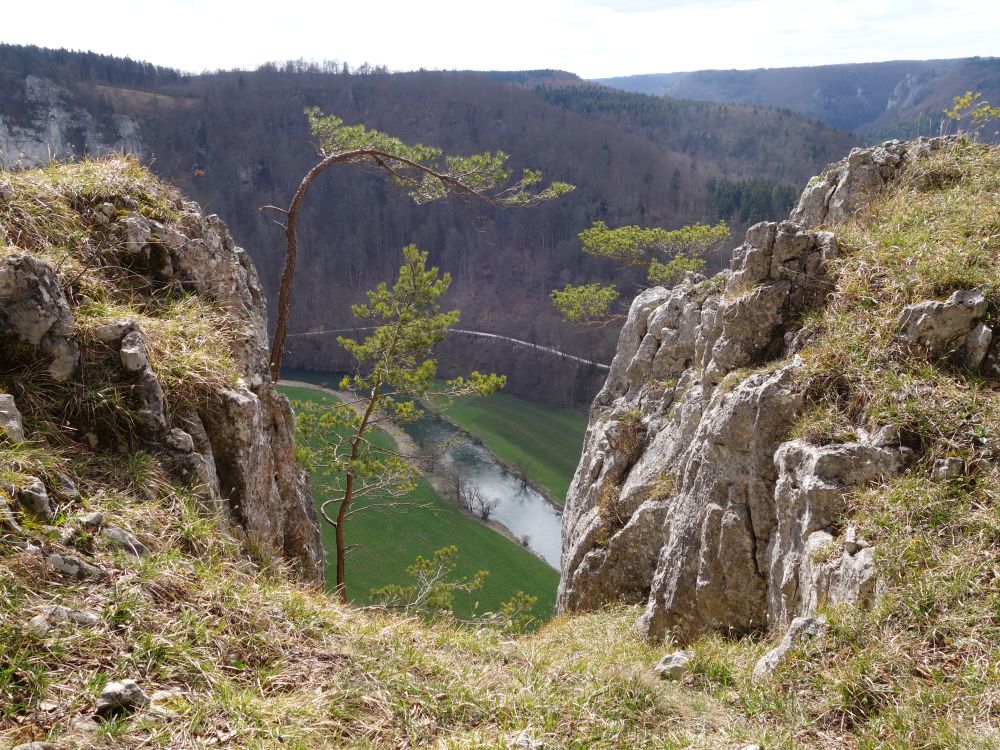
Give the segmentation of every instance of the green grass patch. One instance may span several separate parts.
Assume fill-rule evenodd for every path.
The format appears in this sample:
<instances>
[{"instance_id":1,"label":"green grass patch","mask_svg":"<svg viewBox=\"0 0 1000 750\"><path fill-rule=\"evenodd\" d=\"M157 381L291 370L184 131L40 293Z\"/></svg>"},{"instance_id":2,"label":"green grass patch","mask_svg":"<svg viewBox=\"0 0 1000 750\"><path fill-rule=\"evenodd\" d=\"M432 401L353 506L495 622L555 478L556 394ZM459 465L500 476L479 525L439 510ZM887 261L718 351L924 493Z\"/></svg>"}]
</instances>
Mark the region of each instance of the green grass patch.
<instances>
[{"instance_id":1,"label":"green grass patch","mask_svg":"<svg viewBox=\"0 0 1000 750\"><path fill-rule=\"evenodd\" d=\"M456 611L461 618L496 610L519 590L539 598L534 611L539 618L548 619L553 613L558 573L525 549L476 521L439 497L425 480L421 479L417 488L401 501L423 507L402 507L359 514L351 519L345 529L348 545L361 545L347 554L346 582L350 601L360 604L370 603L369 591L389 584L410 584L406 569L419 555L430 557L435 550L453 544L460 548L456 576L470 576L483 569L490 572L483 588L469 595L456 594ZM281 391L292 400L319 403L334 403L335 396L310 388L281 386ZM323 522L324 545L330 552L328 579L333 580L334 529ZM393 447L394 441L388 434L380 431L371 438L381 446ZM325 497L318 489L326 481L321 472L312 481L318 503Z\"/></svg>"}]
</instances>

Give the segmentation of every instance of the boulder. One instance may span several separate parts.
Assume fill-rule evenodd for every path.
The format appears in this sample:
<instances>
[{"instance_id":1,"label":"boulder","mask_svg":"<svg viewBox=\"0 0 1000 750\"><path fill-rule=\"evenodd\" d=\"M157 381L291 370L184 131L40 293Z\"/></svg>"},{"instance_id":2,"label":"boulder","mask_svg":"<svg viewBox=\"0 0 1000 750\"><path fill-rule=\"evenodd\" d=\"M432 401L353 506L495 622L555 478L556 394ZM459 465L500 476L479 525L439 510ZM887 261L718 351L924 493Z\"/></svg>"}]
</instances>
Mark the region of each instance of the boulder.
<instances>
[{"instance_id":1,"label":"boulder","mask_svg":"<svg viewBox=\"0 0 1000 750\"><path fill-rule=\"evenodd\" d=\"M900 316L898 339L906 346L924 351L933 357L953 356L965 365L978 368L986 357L992 338L992 331L981 323L988 310L988 302L982 289L970 289L955 291L947 301L926 301L906 306Z\"/></svg>"},{"instance_id":2,"label":"boulder","mask_svg":"<svg viewBox=\"0 0 1000 750\"><path fill-rule=\"evenodd\" d=\"M947 138L921 138L911 142L890 141L875 147L853 149L847 158L829 166L806 187L790 217L792 221L807 227L829 226L848 219L884 192L888 186L898 178L909 164L951 144L955 140Z\"/></svg>"}]
</instances>

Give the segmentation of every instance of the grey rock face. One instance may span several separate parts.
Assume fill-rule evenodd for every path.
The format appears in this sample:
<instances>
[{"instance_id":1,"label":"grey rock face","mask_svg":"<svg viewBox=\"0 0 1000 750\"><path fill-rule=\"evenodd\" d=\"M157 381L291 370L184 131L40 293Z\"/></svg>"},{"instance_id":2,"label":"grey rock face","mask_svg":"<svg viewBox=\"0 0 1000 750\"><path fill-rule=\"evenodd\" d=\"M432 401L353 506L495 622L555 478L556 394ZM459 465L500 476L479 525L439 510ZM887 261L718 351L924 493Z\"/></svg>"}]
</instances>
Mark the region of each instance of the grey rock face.
<instances>
[{"instance_id":1,"label":"grey rock face","mask_svg":"<svg viewBox=\"0 0 1000 750\"><path fill-rule=\"evenodd\" d=\"M679 680L683 675L688 665L694 657L694 652L685 650L674 652L663 657L653 668L655 673L659 675L662 679L671 680Z\"/></svg>"},{"instance_id":2,"label":"grey rock face","mask_svg":"<svg viewBox=\"0 0 1000 750\"><path fill-rule=\"evenodd\" d=\"M897 179L907 165L917 159L925 158L935 151L944 148L952 141L948 138L922 139L909 142L890 141L873 148L855 148L847 158L829 166L806 187L790 217L792 221L807 227L831 225L849 218L885 190L887 186Z\"/></svg>"},{"instance_id":3,"label":"grey rock face","mask_svg":"<svg viewBox=\"0 0 1000 750\"><path fill-rule=\"evenodd\" d=\"M13 254L0 261L0 337L27 344L49 361L49 373L54 379L64 381L72 376L79 364L79 349L73 336L74 320L68 304L52 268L46 262L26 254Z\"/></svg>"},{"instance_id":4,"label":"grey rock face","mask_svg":"<svg viewBox=\"0 0 1000 750\"><path fill-rule=\"evenodd\" d=\"M19 123L0 116L0 165L9 166L19 162L25 166L45 164L52 158L108 153L113 151L131 153L141 157L148 151L140 136L138 123L129 116L117 114L96 116L85 110L72 104L69 93L50 80L29 74L20 84L22 95L30 113L28 121Z\"/></svg>"},{"instance_id":5,"label":"grey rock face","mask_svg":"<svg viewBox=\"0 0 1000 750\"><path fill-rule=\"evenodd\" d=\"M774 491L775 524L767 544L766 555L768 580L768 622L780 623L800 614L810 614L825 602L868 601L874 592L873 551L860 548L855 534L842 554L821 562L837 546L830 532L846 511L846 497L852 489L896 475L905 465L912 453L906 448L853 443L817 447L800 440L781 444L773 456L779 472Z\"/></svg>"},{"instance_id":6,"label":"grey rock face","mask_svg":"<svg viewBox=\"0 0 1000 750\"><path fill-rule=\"evenodd\" d=\"M104 718L110 718L143 707L149 703L149 699L135 681L131 679L126 679L121 681L108 683L102 691L95 706L95 715Z\"/></svg>"},{"instance_id":7,"label":"grey rock face","mask_svg":"<svg viewBox=\"0 0 1000 750\"><path fill-rule=\"evenodd\" d=\"M606 385L595 402L581 460L567 499L563 520L563 571L558 602L562 611L592 608L623 598L648 602L641 626L653 638L668 628L682 641L708 630L748 630L766 623L766 541L773 526L774 452L803 406L794 383L795 361L728 386L723 380L736 369L783 354L786 329L796 310L823 292L823 264L838 252L832 234L808 232L789 223L765 223L752 227L721 284L689 281L671 290L649 289L633 302ZM630 415L637 415L640 447L630 455L620 450L622 426Z\"/></svg>"},{"instance_id":8,"label":"grey rock face","mask_svg":"<svg viewBox=\"0 0 1000 750\"><path fill-rule=\"evenodd\" d=\"M14 398L9 394L0 394L0 436L4 437L11 442L21 442L25 439L21 414L17 408Z\"/></svg>"},{"instance_id":9,"label":"grey rock face","mask_svg":"<svg viewBox=\"0 0 1000 750\"><path fill-rule=\"evenodd\" d=\"M782 221L751 226L729 270L712 280L689 278L672 289L646 289L632 304L606 384L593 404L581 459L568 494L563 519L561 578L557 601L559 612L590 609L621 600L647 603L638 627L648 638L657 639L668 633L682 644L708 632L743 632L785 625L796 616L809 616L825 603L853 602L864 607L875 598L875 552L851 527L839 537L848 492L902 472L912 455L891 425L851 443L819 447L786 438L805 407L797 373L801 365L795 354L804 343L796 312L823 302L831 287L824 270L839 251L834 235ZM893 143L852 153L850 158L829 168L804 194L792 218L809 226L839 221L866 206L913 159L943 146L941 140L914 144ZM964 331L968 335L980 321L973 315Z\"/></svg>"},{"instance_id":10,"label":"grey rock face","mask_svg":"<svg viewBox=\"0 0 1000 750\"><path fill-rule=\"evenodd\" d=\"M321 581L324 568L318 521L305 476L294 461L293 418L286 399L278 393L268 373L269 349L264 295L252 263L244 251L235 246L224 224L215 215L203 215L196 204L186 203L177 222L167 225L132 215L125 218L118 231L140 267L152 269L156 283L167 283L210 299L229 313L238 332L233 355L243 375L237 384L210 394L196 412L180 416L171 425L165 412L162 388L147 364L141 337L129 320L106 332L110 344L120 339L122 364L138 376L139 413L149 436L174 451L179 472L199 482L207 504L233 521L260 550L296 561L304 577Z\"/></svg>"}]
</instances>

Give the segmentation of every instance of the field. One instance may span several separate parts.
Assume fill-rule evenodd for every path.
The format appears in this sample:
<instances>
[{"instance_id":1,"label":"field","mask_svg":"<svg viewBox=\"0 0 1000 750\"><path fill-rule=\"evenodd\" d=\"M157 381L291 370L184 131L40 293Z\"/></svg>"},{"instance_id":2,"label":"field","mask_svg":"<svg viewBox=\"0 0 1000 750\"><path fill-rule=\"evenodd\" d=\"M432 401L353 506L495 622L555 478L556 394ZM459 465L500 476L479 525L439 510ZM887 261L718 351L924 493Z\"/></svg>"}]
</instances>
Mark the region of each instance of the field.
<instances>
[{"instance_id":1,"label":"field","mask_svg":"<svg viewBox=\"0 0 1000 750\"><path fill-rule=\"evenodd\" d=\"M457 401L446 413L446 418L481 440L492 453L505 463L515 467L522 460L527 466L529 479L551 499L562 505L580 456L587 420L584 414L568 410L545 406L505 394L501 393L485 398L468 398Z\"/></svg>"},{"instance_id":2,"label":"field","mask_svg":"<svg viewBox=\"0 0 1000 750\"><path fill-rule=\"evenodd\" d=\"M490 575L482 589L470 595L460 594L456 599L456 613L463 618L477 612L493 611L520 590L539 598L534 612L541 618L548 619L553 612L558 573L541 560L501 535L479 523L438 496L425 481L421 480L419 485L405 501L426 505L360 514L352 519L346 529L348 544L362 545L349 553L346 574L349 599L358 604L370 603L369 590L393 583L409 583L404 569L419 555L429 557L437 549L454 544L459 548L458 575L470 576L479 570L489 570ZM294 401L329 403L335 400L332 395L310 388L281 386L281 391ZM323 523L323 535L328 551L333 549L333 528ZM319 501L323 496L319 489L325 480L321 472L313 477L313 487ZM391 443L392 437L381 432L378 439ZM330 554L328 579L333 580L332 558Z\"/></svg>"}]
</instances>

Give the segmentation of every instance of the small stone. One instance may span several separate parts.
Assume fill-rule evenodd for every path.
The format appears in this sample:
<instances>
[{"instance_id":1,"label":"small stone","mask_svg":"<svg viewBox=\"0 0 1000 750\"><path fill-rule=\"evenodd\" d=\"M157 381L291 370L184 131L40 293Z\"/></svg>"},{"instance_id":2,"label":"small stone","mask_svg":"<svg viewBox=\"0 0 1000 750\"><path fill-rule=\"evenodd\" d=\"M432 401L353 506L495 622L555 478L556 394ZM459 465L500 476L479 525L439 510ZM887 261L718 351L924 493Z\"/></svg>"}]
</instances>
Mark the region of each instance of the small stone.
<instances>
[{"instance_id":1,"label":"small stone","mask_svg":"<svg viewBox=\"0 0 1000 750\"><path fill-rule=\"evenodd\" d=\"M97 624L100 620L100 616L92 610L76 610L60 605L50 605L43 608L42 612L29 620L27 627L30 632L40 637L47 636L55 626L71 624L87 627Z\"/></svg>"},{"instance_id":2,"label":"small stone","mask_svg":"<svg viewBox=\"0 0 1000 750\"><path fill-rule=\"evenodd\" d=\"M872 437L871 444L877 447L900 447L901 439L899 428L894 425L886 425L877 430Z\"/></svg>"},{"instance_id":3,"label":"small stone","mask_svg":"<svg viewBox=\"0 0 1000 750\"><path fill-rule=\"evenodd\" d=\"M102 571L98 568L82 560L75 555L64 553L50 553L47 558L47 562L58 572L69 577L84 578L98 578L103 575Z\"/></svg>"},{"instance_id":4,"label":"small stone","mask_svg":"<svg viewBox=\"0 0 1000 750\"><path fill-rule=\"evenodd\" d=\"M46 520L51 519L53 516L47 491L42 481L34 477L30 477L27 483L18 489L17 494L19 502L33 513Z\"/></svg>"},{"instance_id":5,"label":"small stone","mask_svg":"<svg viewBox=\"0 0 1000 750\"><path fill-rule=\"evenodd\" d=\"M545 746L543 742L536 740L532 737L527 729L509 738L507 746L509 750L544 750Z\"/></svg>"},{"instance_id":6,"label":"small stone","mask_svg":"<svg viewBox=\"0 0 1000 750\"><path fill-rule=\"evenodd\" d=\"M5 528L17 534L22 533L22 529L17 522L10 508L4 499L0 496L0 528Z\"/></svg>"},{"instance_id":7,"label":"small stone","mask_svg":"<svg viewBox=\"0 0 1000 750\"><path fill-rule=\"evenodd\" d=\"M108 683L102 691L95 708L95 715L104 718L110 718L146 705L150 700L135 681L130 679Z\"/></svg>"},{"instance_id":8,"label":"small stone","mask_svg":"<svg viewBox=\"0 0 1000 750\"><path fill-rule=\"evenodd\" d=\"M101 207L101 211L106 217L110 217L114 214L115 208L114 204L108 202L104 202Z\"/></svg>"},{"instance_id":9,"label":"small stone","mask_svg":"<svg viewBox=\"0 0 1000 750\"><path fill-rule=\"evenodd\" d=\"M961 359L970 369L979 369L987 357L993 338L993 330L984 324L980 324L970 332L961 353Z\"/></svg>"},{"instance_id":10,"label":"small stone","mask_svg":"<svg viewBox=\"0 0 1000 750\"><path fill-rule=\"evenodd\" d=\"M747 744L749 745L745 745L740 749L743 750L762 750L761 746L757 744Z\"/></svg>"},{"instance_id":11,"label":"small stone","mask_svg":"<svg viewBox=\"0 0 1000 750\"><path fill-rule=\"evenodd\" d=\"M121 361L126 370L133 372L137 372L145 369L148 365L148 357L141 336L138 331L132 331L124 336L121 343L120 354Z\"/></svg>"},{"instance_id":12,"label":"small stone","mask_svg":"<svg viewBox=\"0 0 1000 750\"><path fill-rule=\"evenodd\" d=\"M104 521L104 514L98 510L87 514L79 518L78 522L81 528L87 533L93 535L99 533Z\"/></svg>"},{"instance_id":13,"label":"small stone","mask_svg":"<svg viewBox=\"0 0 1000 750\"><path fill-rule=\"evenodd\" d=\"M87 734L99 731L100 725L91 718L87 717L76 717L70 722L70 727L73 732L81 734Z\"/></svg>"},{"instance_id":14,"label":"small stone","mask_svg":"<svg viewBox=\"0 0 1000 750\"><path fill-rule=\"evenodd\" d=\"M848 555L854 555L860 548L857 541L857 531L856 526L852 525L847 528L844 537L844 548Z\"/></svg>"},{"instance_id":15,"label":"small stone","mask_svg":"<svg viewBox=\"0 0 1000 750\"><path fill-rule=\"evenodd\" d=\"M56 493L68 502L73 503L79 502L82 498L81 494L70 477L64 474L60 473L56 475L57 482Z\"/></svg>"},{"instance_id":16,"label":"small stone","mask_svg":"<svg viewBox=\"0 0 1000 750\"><path fill-rule=\"evenodd\" d=\"M109 322L96 327L92 330L92 334L101 342L108 345L113 345L118 344L127 333L135 329L135 324L133 320L125 318Z\"/></svg>"},{"instance_id":17,"label":"small stone","mask_svg":"<svg viewBox=\"0 0 1000 750\"><path fill-rule=\"evenodd\" d=\"M34 742L23 743L12 748L12 750L56 750L56 748L53 744L46 742L32 741Z\"/></svg>"},{"instance_id":18,"label":"small stone","mask_svg":"<svg viewBox=\"0 0 1000 750\"><path fill-rule=\"evenodd\" d=\"M679 680L682 676L688 665L694 657L694 651L683 650L677 651L665 656L654 666L654 670L662 679L671 680Z\"/></svg>"},{"instance_id":19,"label":"small stone","mask_svg":"<svg viewBox=\"0 0 1000 750\"><path fill-rule=\"evenodd\" d=\"M14 191L8 182L4 182L0 184L0 200L7 202L11 201L14 196Z\"/></svg>"},{"instance_id":20,"label":"small stone","mask_svg":"<svg viewBox=\"0 0 1000 750\"><path fill-rule=\"evenodd\" d=\"M129 553L137 557L145 555L148 550L133 534L119 527L113 526L106 526L101 531L101 536L107 540L111 546Z\"/></svg>"},{"instance_id":21,"label":"small stone","mask_svg":"<svg viewBox=\"0 0 1000 750\"><path fill-rule=\"evenodd\" d=\"M170 430L167 435L166 442L171 448L184 453L192 453L194 450L194 442L192 436L183 430L175 428Z\"/></svg>"},{"instance_id":22,"label":"small stone","mask_svg":"<svg viewBox=\"0 0 1000 750\"><path fill-rule=\"evenodd\" d=\"M47 636L52 629L52 625L44 614L40 614L31 618L28 622L26 628L31 634L39 638Z\"/></svg>"},{"instance_id":23,"label":"small stone","mask_svg":"<svg viewBox=\"0 0 1000 750\"><path fill-rule=\"evenodd\" d=\"M949 480L956 479L964 475L965 471L965 464L964 460L958 457L948 457L950 458L936 460L932 472L933 479L944 480Z\"/></svg>"},{"instance_id":24,"label":"small stone","mask_svg":"<svg viewBox=\"0 0 1000 750\"><path fill-rule=\"evenodd\" d=\"M22 416L16 406L13 396L9 394L0 394L0 436L4 436L11 442L16 443L21 442L25 439L23 428Z\"/></svg>"},{"instance_id":25,"label":"small stone","mask_svg":"<svg viewBox=\"0 0 1000 750\"><path fill-rule=\"evenodd\" d=\"M100 620L100 616L94 611L85 609L79 610L73 609L60 605L49 605L43 609L43 614L50 620L61 624L66 623L70 623L83 626L91 626L97 624Z\"/></svg>"}]
</instances>

